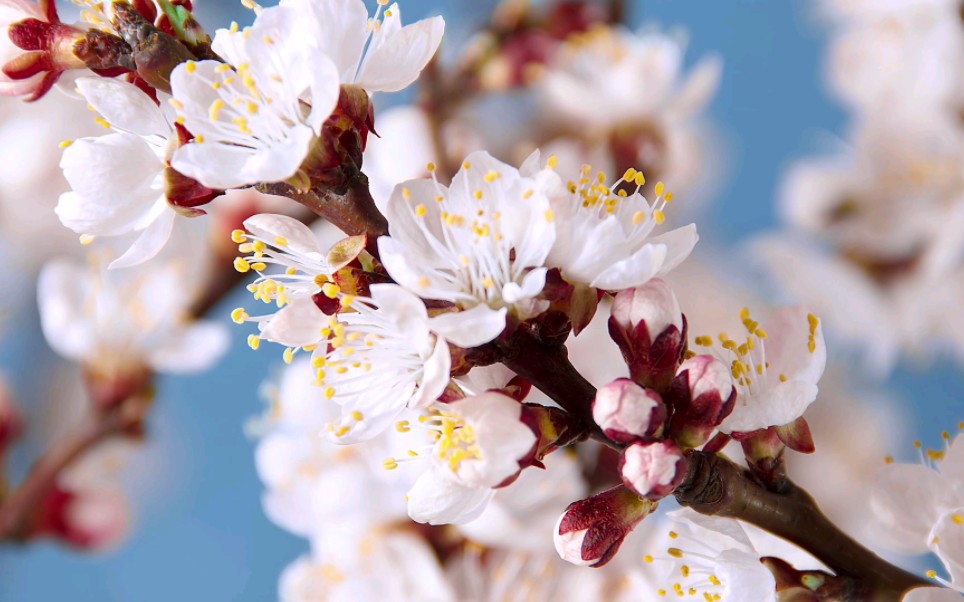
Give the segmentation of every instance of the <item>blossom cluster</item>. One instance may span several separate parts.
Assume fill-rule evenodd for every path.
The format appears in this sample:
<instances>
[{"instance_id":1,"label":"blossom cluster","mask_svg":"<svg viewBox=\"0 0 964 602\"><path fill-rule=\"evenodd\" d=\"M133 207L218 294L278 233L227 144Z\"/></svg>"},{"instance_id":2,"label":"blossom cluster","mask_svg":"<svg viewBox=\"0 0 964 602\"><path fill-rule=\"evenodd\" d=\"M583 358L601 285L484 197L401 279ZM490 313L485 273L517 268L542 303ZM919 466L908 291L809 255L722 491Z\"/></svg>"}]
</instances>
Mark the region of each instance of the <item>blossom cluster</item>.
<instances>
[{"instance_id":1,"label":"blossom cluster","mask_svg":"<svg viewBox=\"0 0 964 602\"><path fill-rule=\"evenodd\" d=\"M699 238L692 208L713 179L711 138L701 116L721 79L722 61L711 54L685 70L683 38L660 30L629 31L588 1L533 7L507 2L453 65L436 58L446 26L441 16L403 24L399 4L353 0L283 0L268 9L246 0L254 22L205 33L189 0L81 1L83 23L64 24L53 1L0 0L3 58L0 93L33 101L57 95L96 114L97 134L61 141L60 167L66 183L53 213L78 236L87 260L54 259L40 270L37 293L44 335L55 352L80 366L89 400L81 432L62 465L109 437L127 443L142 438L158 375L204 371L225 354L229 337L222 325L200 319L238 282L252 298L229 313L255 352L277 345L282 366L261 392L269 407L249 423L267 518L310 543L310 551L283 570L277 590L280 600L634 600L665 596L757 601L832 599L843 590L937 600L962 590L964 541L960 435L921 466L888 465L877 479L872 505L905 552L934 551L948 572L930 589L847 538L788 477L788 459L816 451L810 420L828 361L824 330L866 344L876 367L889 368L900 350L940 337L960 346L963 331L956 320L962 260L958 81L933 81L924 102L904 102L892 82L864 64L885 61L903 78L929 71L959 51L964 28L944 31L944 3L881 10L826 3L843 30L835 48L835 85L860 115L853 166L800 165L787 179L784 209L795 235L758 239L756 255L788 281L784 291L808 304L770 309L754 298L720 321L720 307L734 303L732 278L718 271L687 287ZM89 486L94 479L48 472L39 471L9 498L0 486L0 540L52 536L88 550L117 543L129 524L127 505L111 486ZM0 458L23 429L22 418L0 390ZM404 90L423 77L421 104L378 112L372 96ZM507 95L531 108L490 128L483 98ZM865 37L892 35L894 24L908 29L892 59L865 55ZM822 549L784 510L798 509L829 541ZM816 260L801 252L819 236L832 251ZM874 566L854 568L852 555Z\"/></svg>"}]
</instances>

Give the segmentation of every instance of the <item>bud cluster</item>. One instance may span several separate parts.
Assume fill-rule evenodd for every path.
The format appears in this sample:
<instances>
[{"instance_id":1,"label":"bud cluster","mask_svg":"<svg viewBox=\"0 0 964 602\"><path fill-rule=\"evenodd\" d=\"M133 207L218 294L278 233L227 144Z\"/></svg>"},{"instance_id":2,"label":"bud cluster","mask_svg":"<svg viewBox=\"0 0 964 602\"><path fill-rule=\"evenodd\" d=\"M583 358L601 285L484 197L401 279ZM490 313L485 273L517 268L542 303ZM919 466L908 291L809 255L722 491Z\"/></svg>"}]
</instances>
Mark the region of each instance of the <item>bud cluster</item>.
<instances>
[{"instance_id":1,"label":"bud cluster","mask_svg":"<svg viewBox=\"0 0 964 602\"><path fill-rule=\"evenodd\" d=\"M684 450L702 446L733 409L736 397L729 370L720 360L708 355L695 356L687 352L686 322L672 289L661 279L653 279L645 285L619 293L615 299L609 324L610 334L619 347L629 368L631 379L619 379L599 390L593 408L594 419L606 435L615 442L627 445L620 463L620 470L624 484L639 495L656 500L671 494L683 479L686 469Z\"/></svg>"}]
</instances>

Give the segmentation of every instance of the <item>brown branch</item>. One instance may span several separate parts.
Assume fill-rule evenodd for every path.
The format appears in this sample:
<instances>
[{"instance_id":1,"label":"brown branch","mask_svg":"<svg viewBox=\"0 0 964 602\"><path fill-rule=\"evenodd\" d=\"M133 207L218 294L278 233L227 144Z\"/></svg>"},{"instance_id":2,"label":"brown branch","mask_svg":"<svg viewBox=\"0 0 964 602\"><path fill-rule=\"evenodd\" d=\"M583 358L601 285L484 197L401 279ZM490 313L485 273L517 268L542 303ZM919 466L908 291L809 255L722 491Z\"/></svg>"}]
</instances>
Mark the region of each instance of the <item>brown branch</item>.
<instances>
[{"instance_id":1,"label":"brown branch","mask_svg":"<svg viewBox=\"0 0 964 602\"><path fill-rule=\"evenodd\" d=\"M592 418L592 404L596 395L596 388L581 375L569 360L567 349L562 345L550 345L543 343L525 329L520 328L513 333L507 341L496 342L496 353L498 360L542 391L578 420L589 436L610 446L620 447L605 436Z\"/></svg>"},{"instance_id":2,"label":"brown branch","mask_svg":"<svg viewBox=\"0 0 964 602\"><path fill-rule=\"evenodd\" d=\"M678 502L703 514L736 518L753 524L802 547L841 576L851 577L858 580L862 589L853 600L872 600L876 602L899 601L907 590L930 585L920 578L888 563L844 533L821 512L812 497L804 490L791 483L785 493L771 492L749 477L747 473L719 455L694 450L688 454L689 468L686 478L675 494Z\"/></svg>"},{"instance_id":3,"label":"brown branch","mask_svg":"<svg viewBox=\"0 0 964 602\"><path fill-rule=\"evenodd\" d=\"M53 444L34 465L26 478L9 496L0 507L0 540L15 540L22 541L28 538L35 519L35 512L44 497L56 483L61 472L76 460L103 441L111 437L139 427L150 405L150 395L132 397L108 409L92 413L80 426Z\"/></svg>"},{"instance_id":4,"label":"brown branch","mask_svg":"<svg viewBox=\"0 0 964 602\"><path fill-rule=\"evenodd\" d=\"M349 182L344 192L328 188L321 190L300 191L288 184L278 183L258 185L258 190L265 193L291 198L327 220L349 235L368 235L368 242L366 248L374 257L378 258L377 237L388 234L388 222L378 209L370 193L367 176L359 172Z\"/></svg>"},{"instance_id":5,"label":"brown branch","mask_svg":"<svg viewBox=\"0 0 964 602\"><path fill-rule=\"evenodd\" d=\"M628 18L628 8L625 0L610 0L610 22L616 24L625 24Z\"/></svg>"}]
</instances>

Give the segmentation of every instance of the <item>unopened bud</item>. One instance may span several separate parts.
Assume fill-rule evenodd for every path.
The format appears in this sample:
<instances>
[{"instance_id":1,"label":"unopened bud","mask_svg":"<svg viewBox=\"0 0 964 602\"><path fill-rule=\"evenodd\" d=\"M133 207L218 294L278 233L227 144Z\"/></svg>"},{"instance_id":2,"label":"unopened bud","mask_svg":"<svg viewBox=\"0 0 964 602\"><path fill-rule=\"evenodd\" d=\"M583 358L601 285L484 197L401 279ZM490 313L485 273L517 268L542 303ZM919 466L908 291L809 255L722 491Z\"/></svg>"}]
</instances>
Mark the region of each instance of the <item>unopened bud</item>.
<instances>
[{"instance_id":1,"label":"unopened bud","mask_svg":"<svg viewBox=\"0 0 964 602\"><path fill-rule=\"evenodd\" d=\"M633 444L624 451L620 467L623 482L632 490L641 496L652 499L659 499L672 493L685 477L687 466L683 453L676 444L668 440L654 442Z\"/></svg>"},{"instance_id":2,"label":"unopened bud","mask_svg":"<svg viewBox=\"0 0 964 602\"><path fill-rule=\"evenodd\" d=\"M656 506L654 502L641 498L623 486L617 486L594 496L570 504L557 523L553 532L553 539L557 551L564 560L576 565L598 567L605 565L615 555L625 538Z\"/></svg>"},{"instance_id":3,"label":"unopened bud","mask_svg":"<svg viewBox=\"0 0 964 602\"><path fill-rule=\"evenodd\" d=\"M76 548L93 551L105 550L119 544L129 531L130 523L130 508L125 496L121 491L110 489L71 490L55 488L47 496L43 502L42 519L35 534L52 536Z\"/></svg>"},{"instance_id":4,"label":"unopened bud","mask_svg":"<svg viewBox=\"0 0 964 602\"><path fill-rule=\"evenodd\" d=\"M667 415L666 408L659 393L641 387L629 379L619 379L599 389L593 404L593 419L611 440L621 443L632 443L644 438L657 437L661 434Z\"/></svg>"},{"instance_id":5,"label":"unopened bud","mask_svg":"<svg viewBox=\"0 0 964 602\"><path fill-rule=\"evenodd\" d=\"M614 300L609 326L610 335L620 348L634 381L648 388L660 391L665 390L673 380L686 348L685 329L685 319L680 311L678 302L670 286L660 279L652 279L644 285L620 292Z\"/></svg>"},{"instance_id":6,"label":"unopened bud","mask_svg":"<svg viewBox=\"0 0 964 602\"><path fill-rule=\"evenodd\" d=\"M737 396L729 369L721 360L709 355L699 355L691 358L683 362L667 396L667 400L673 408L673 416L670 426L671 437L684 447L697 447L705 443L716 429L733 410Z\"/></svg>"}]
</instances>

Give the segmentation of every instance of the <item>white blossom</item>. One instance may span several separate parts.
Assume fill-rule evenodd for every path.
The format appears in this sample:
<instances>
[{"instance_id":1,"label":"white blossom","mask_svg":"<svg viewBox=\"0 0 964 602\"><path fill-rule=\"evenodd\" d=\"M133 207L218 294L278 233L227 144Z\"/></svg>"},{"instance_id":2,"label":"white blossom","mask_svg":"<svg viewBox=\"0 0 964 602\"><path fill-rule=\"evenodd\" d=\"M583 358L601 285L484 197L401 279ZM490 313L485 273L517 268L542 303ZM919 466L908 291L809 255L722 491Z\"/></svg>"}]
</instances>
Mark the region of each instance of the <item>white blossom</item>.
<instances>
[{"instance_id":1,"label":"white blossom","mask_svg":"<svg viewBox=\"0 0 964 602\"><path fill-rule=\"evenodd\" d=\"M48 343L62 356L77 361L103 376L126 376L148 368L161 373L187 373L205 370L217 361L227 349L228 337L223 325L204 321L190 322L184 318L193 290L184 283L190 279L187 265L174 260L162 262L148 269L144 268L109 272L95 261L89 266L70 260L54 260L43 267L38 284L38 299L43 330Z\"/></svg>"},{"instance_id":2,"label":"white blossom","mask_svg":"<svg viewBox=\"0 0 964 602\"><path fill-rule=\"evenodd\" d=\"M470 521L480 516L493 494L493 489L520 471L519 461L531 451L536 442L535 434L520 420L522 404L505 395L491 391L435 407L426 423L434 433L435 443L427 454L431 460L430 465L417 480L407 496L409 516L418 522L434 524L459 523Z\"/></svg>"},{"instance_id":3,"label":"white blossom","mask_svg":"<svg viewBox=\"0 0 964 602\"><path fill-rule=\"evenodd\" d=\"M745 309L740 314L746 333L746 338L732 338L721 332L718 348L712 336L697 336L695 342L698 347L704 347L730 366L737 397L733 411L719 427L722 432L747 432L790 423L800 417L817 396L818 383L826 365L826 348L819 319L801 307L781 309L762 325L750 317L749 310Z\"/></svg>"},{"instance_id":4,"label":"white blossom","mask_svg":"<svg viewBox=\"0 0 964 602\"><path fill-rule=\"evenodd\" d=\"M585 165L576 178L563 185L561 178L552 183L549 193L557 230L555 244L547 260L547 265L561 268L563 276L568 280L607 290L621 290L645 284L651 279L665 274L681 263L690 253L699 238L693 224L651 237L653 230L665 220L664 210L673 197L661 181L655 188L656 198L652 204L638 192L645 179L634 169L628 170L620 181L609 185L603 172L593 174L590 166ZM616 188L624 183L635 183L636 189L631 195Z\"/></svg>"},{"instance_id":5,"label":"white blossom","mask_svg":"<svg viewBox=\"0 0 964 602\"><path fill-rule=\"evenodd\" d=\"M518 170L496 160L483 151L468 155L449 188L433 180L414 180L397 185L388 205L389 235L378 240L381 258L389 274L400 284L424 298L449 301L464 309L479 308L476 329L490 341L503 330L507 313L511 312L524 320L545 310L547 303L536 298L544 287L546 272L545 261L555 239L554 217L538 180L520 175Z\"/></svg>"},{"instance_id":6,"label":"white blossom","mask_svg":"<svg viewBox=\"0 0 964 602\"><path fill-rule=\"evenodd\" d=\"M178 140L169 115L141 90L132 84L104 78L79 78L75 84L91 106L101 114L100 122L115 132L99 137L82 138L72 142L64 151L61 166L73 191L61 195L56 211L63 224L78 233L90 236L116 236L135 232L139 234L127 252L110 264L112 268L127 267L145 262L157 255L170 238L176 213L166 197L165 169Z\"/></svg>"}]
</instances>

